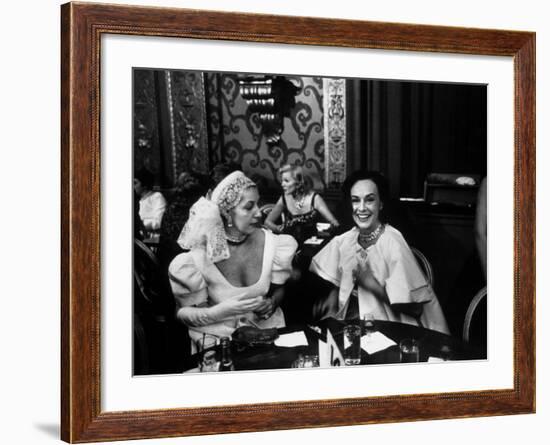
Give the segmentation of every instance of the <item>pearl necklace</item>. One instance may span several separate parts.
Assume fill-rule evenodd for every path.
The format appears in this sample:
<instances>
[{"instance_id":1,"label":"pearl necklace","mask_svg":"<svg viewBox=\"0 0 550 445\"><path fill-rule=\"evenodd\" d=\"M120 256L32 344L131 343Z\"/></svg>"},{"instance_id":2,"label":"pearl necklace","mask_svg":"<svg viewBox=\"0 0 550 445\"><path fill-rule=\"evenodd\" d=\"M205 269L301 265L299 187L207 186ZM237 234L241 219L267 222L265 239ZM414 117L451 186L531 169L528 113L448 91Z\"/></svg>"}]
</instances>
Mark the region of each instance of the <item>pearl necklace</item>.
<instances>
[{"instance_id":1,"label":"pearl necklace","mask_svg":"<svg viewBox=\"0 0 550 445\"><path fill-rule=\"evenodd\" d=\"M227 233L225 235L227 241L232 244L237 245L244 243L248 237L248 234L241 233L240 235L233 236Z\"/></svg>"},{"instance_id":2,"label":"pearl necklace","mask_svg":"<svg viewBox=\"0 0 550 445\"><path fill-rule=\"evenodd\" d=\"M384 226L383 224L379 224L379 225L376 229L371 232L367 234L365 234L359 233L358 238L359 243L362 244L371 244L378 239L378 238L381 234L383 230Z\"/></svg>"}]
</instances>

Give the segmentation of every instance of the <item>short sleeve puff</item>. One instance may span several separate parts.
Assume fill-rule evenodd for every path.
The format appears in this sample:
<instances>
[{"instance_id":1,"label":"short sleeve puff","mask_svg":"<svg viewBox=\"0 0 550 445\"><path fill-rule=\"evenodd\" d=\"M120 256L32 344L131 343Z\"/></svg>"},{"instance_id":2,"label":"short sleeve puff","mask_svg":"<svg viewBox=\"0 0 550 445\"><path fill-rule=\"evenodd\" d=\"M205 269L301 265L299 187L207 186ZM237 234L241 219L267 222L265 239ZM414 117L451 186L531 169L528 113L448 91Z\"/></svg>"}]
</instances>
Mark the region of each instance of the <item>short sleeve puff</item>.
<instances>
[{"instance_id":1,"label":"short sleeve puff","mask_svg":"<svg viewBox=\"0 0 550 445\"><path fill-rule=\"evenodd\" d=\"M402 236L399 232L395 231L395 233L388 244L388 250L387 254L388 262L388 276L385 283L386 291L390 304L425 303L433 299L434 295L411 250Z\"/></svg>"},{"instance_id":2,"label":"short sleeve puff","mask_svg":"<svg viewBox=\"0 0 550 445\"><path fill-rule=\"evenodd\" d=\"M273 261L271 276L271 282L275 284L284 284L288 279L292 271L292 261L298 246L296 241L291 235L274 235L275 239L275 251Z\"/></svg>"},{"instance_id":3,"label":"short sleeve puff","mask_svg":"<svg viewBox=\"0 0 550 445\"><path fill-rule=\"evenodd\" d=\"M194 305L198 306L206 302L207 298L207 286L205 281L195 262L192 252L186 252L177 256L171 263L169 267L169 277L173 295L180 300L184 299L184 305L189 306Z\"/></svg>"},{"instance_id":4,"label":"short sleeve puff","mask_svg":"<svg viewBox=\"0 0 550 445\"><path fill-rule=\"evenodd\" d=\"M310 267L310 270L325 280L339 287L341 282L342 269L340 265L341 236L333 239L319 252L313 257Z\"/></svg>"}]
</instances>

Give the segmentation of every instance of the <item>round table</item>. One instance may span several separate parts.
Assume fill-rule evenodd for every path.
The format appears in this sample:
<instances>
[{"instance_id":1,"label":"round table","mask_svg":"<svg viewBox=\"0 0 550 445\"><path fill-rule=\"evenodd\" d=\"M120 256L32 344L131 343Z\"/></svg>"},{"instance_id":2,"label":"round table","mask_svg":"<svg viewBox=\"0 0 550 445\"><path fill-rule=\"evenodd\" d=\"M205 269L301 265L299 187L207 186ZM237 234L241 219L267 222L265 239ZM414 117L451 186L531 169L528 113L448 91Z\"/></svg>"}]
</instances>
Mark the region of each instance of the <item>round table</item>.
<instances>
[{"instance_id":1,"label":"round table","mask_svg":"<svg viewBox=\"0 0 550 445\"><path fill-rule=\"evenodd\" d=\"M485 355L477 348L457 338L435 331L412 325L397 322L374 320L374 329L395 342L396 344L378 352L371 354L362 349L361 365L400 363L399 341L411 338L417 340L420 352L419 357L420 362L426 362L429 358L457 360L479 360L486 359ZM279 335L300 331L304 332L309 345L290 347L279 347L274 344L250 346L238 345L232 341L231 348L235 370L287 369L291 367L300 354L307 355L319 355L319 339L326 339L326 333L328 328L338 345L343 345L343 328L348 323L363 323L359 321L343 321L332 319L327 319L318 323L318 327L306 325L282 328L278 330ZM195 354L191 359L188 368L196 368L199 357Z\"/></svg>"}]
</instances>

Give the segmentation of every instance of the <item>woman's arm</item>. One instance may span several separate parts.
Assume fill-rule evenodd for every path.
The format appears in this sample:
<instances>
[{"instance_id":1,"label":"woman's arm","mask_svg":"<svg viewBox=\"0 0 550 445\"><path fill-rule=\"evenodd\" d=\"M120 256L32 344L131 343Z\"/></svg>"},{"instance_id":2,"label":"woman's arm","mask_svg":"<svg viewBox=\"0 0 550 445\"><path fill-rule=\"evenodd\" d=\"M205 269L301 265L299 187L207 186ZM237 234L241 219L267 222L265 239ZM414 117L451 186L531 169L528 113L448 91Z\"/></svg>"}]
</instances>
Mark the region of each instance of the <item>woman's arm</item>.
<instances>
[{"instance_id":1,"label":"woman's arm","mask_svg":"<svg viewBox=\"0 0 550 445\"><path fill-rule=\"evenodd\" d=\"M376 278L368 262L369 261L358 261L358 266L354 272L355 278L355 282L360 286L371 292L376 298L389 305L391 304L385 288Z\"/></svg>"},{"instance_id":2,"label":"woman's arm","mask_svg":"<svg viewBox=\"0 0 550 445\"><path fill-rule=\"evenodd\" d=\"M280 285L271 283L269 290L267 294L258 308L254 311L259 317L268 318L272 315L275 310L279 307L283 300L285 296L285 285Z\"/></svg>"},{"instance_id":3,"label":"woman's arm","mask_svg":"<svg viewBox=\"0 0 550 445\"><path fill-rule=\"evenodd\" d=\"M321 320L328 317L334 317L338 312L338 300L339 288L331 284L331 288L326 296L320 298L316 298L313 304L312 311L312 319L316 321L317 320Z\"/></svg>"},{"instance_id":4,"label":"woman's arm","mask_svg":"<svg viewBox=\"0 0 550 445\"><path fill-rule=\"evenodd\" d=\"M406 303L400 303L392 304L390 301L385 288L378 281L374 276L368 262L364 268L359 267L356 277L357 283L374 294L376 298L389 305L398 312L404 313L415 318L419 317L422 313L423 308L423 304L414 302Z\"/></svg>"},{"instance_id":5,"label":"woman's arm","mask_svg":"<svg viewBox=\"0 0 550 445\"><path fill-rule=\"evenodd\" d=\"M283 225L276 224L276 222L280 217L282 213L283 209L283 205L282 198L279 199L271 211L266 218L264 225L275 233L281 233L283 229Z\"/></svg>"},{"instance_id":6,"label":"woman's arm","mask_svg":"<svg viewBox=\"0 0 550 445\"><path fill-rule=\"evenodd\" d=\"M317 195L317 199L315 199L314 208L334 227L339 227L340 224L329 209L321 195Z\"/></svg>"},{"instance_id":7,"label":"woman's arm","mask_svg":"<svg viewBox=\"0 0 550 445\"><path fill-rule=\"evenodd\" d=\"M262 297L243 294L229 299L210 307L204 307L205 302L201 305L196 305L190 306L186 296L176 296L176 318L188 326L193 326L193 327L210 325L232 317L256 310L262 302Z\"/></svg>"}]
</instances>

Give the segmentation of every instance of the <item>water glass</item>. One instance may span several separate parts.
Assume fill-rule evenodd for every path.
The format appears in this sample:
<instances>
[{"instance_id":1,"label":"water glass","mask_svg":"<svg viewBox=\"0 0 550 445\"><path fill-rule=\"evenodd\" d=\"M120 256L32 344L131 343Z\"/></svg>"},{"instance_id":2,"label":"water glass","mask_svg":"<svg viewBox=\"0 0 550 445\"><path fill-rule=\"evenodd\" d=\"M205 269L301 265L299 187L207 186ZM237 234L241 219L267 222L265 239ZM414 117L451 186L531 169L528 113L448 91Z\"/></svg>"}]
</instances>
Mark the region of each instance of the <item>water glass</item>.
<instances>
[{"instance_id":1,"label":"water glass","mask_svg":"<svg viewBox=\"0 0 550 445\"><path fill-rule=\"evenodd\" d=\"M296 360L294 360L291 366L293 368L308 368L319 367L319 356L317 355L309 355L299 354Z\"/></svg>"},{"instance_id":2,"label":"water glass","mask_svg":"<svg viewBox=\"0 0 550 445\"><path fill-rule=\"evenodd\" d=\"M441 346L440 351L440 356L443 361L448 361L452 360L453 354L452 348L449 345L445 344Z\"/></svg>"},{"instance_id":3,"label":"water glass","mask_svg":"<svg viewBox=\"0 0 550 445\"><path fill-rule=\"evenodd\" d=\"M218 338L212 335L204 334L202 338L199 341L200 364L199 365L201 372L218 372L220 364L217 353L216 348Z\"/></svg>"},{"instance_id":4,"label":"water glass","mask_svg":"<svg viewBox=\"0 0 550 445\"><path fill-rule=\"evenodd\" d=\"M346 366L352 365L356 365L360 364L361 360L361 327L356 324L350 324L345 326L344 331L344 362Z\"/></svg>"},{"instance_id":5,"label":"water glass","mask_svg":"<svg viewBox=\"0 0 550 445\"><path fill-rule=\"evenodd\" d=\"M419 362L419 346L418 342L414 339L404 339L399 343L400 351L400 359L401 363L412 363Z\"/></svg>"},{"instance_id":6,"label":"water glass","mask_svg":"<svg viewBox=\"0 0 550 445\"><path fill-rule=\"evenodd\" d=\"M319 367L319 359L318 355L305 355L303 358L303 366L304 368L308 368Z\"/></svg>"},{"instance_id":7,"label":"water glass","mask_svg":"<svg viewBox=\"0 0 550 445\"><path fill-rule=\"evenodd\" d=\"M363 321L363 325L365 329L365 335L369 336L370 335L376 331L375 326L375 319L373 314L371 313L367 313L362 316Z\"/></svg>"}]
</instances>

